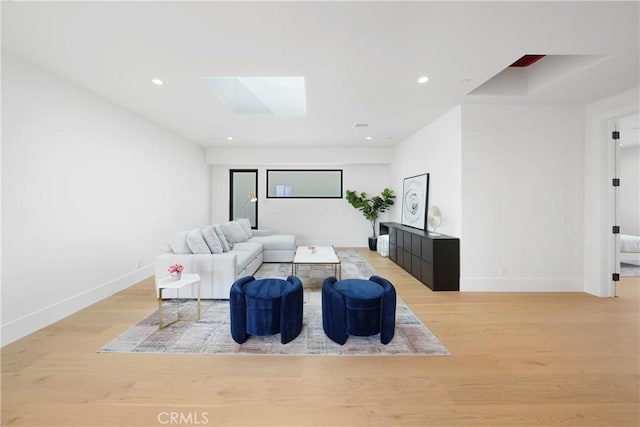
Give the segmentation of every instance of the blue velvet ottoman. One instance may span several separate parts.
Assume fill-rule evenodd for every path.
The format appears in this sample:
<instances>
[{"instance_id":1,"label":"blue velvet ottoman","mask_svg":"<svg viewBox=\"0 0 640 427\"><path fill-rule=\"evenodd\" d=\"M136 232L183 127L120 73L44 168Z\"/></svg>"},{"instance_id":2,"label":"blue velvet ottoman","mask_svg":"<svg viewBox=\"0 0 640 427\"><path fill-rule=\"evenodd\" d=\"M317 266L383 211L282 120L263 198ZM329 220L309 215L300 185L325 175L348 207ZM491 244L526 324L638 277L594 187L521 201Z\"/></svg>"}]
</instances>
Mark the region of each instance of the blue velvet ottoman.
<instances>
[{"instance_id":1,"label":"blue velvet ottoman","mask_svg":"<svg viewBox=\"0 0 640 427\"><path fill-rule=\"evenodd\" d=\"M232 286L230 292L230 312L231 334L233 339L240 344L244 343L249 335L262 336L281 334L281 341L284 345L297 337L302 329L303 311L303 287L301 282L296 276L289 276L286 280L270 278L257 280L252 276L247 276L237 280Z\"/></svg>"},{"instance_id":2,"label":"blue velvet ottoman","mask_svg":"<svg viewBox=\"0 0 640 427\"><path fill-rule=\"evenodd\" d=\"M345 343L349 335L360 336L367 336L379 334L381 342L386 345L391 341L394 335L395 327L396 295L395 289L390 282L379 276L371 276L369 280L359 279L349 279L337 281L332 275L323 281L322 292L322 311L323 329L328 337L341 345Z\"/></svg>"}]
</instances>

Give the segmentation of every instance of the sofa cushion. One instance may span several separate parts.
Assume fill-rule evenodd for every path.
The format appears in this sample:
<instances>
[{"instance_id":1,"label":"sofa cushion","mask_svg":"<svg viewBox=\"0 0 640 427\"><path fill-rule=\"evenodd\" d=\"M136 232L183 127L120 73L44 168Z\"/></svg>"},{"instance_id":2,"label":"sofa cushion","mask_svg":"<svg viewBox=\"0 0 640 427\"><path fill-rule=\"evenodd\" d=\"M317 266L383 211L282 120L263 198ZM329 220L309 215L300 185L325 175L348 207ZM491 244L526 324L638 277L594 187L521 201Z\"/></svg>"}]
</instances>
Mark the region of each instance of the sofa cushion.
<instances>
[{"instance_id":1,"label":"sofa cushion","mask_svg":"<svg viewBox=\"0 0 640 427\"><path fill-rule=\"evenodd\" d=\"M169 245L174 254L193 254L187 243L187 237L188 231L183 231L185 232L180 232L175 234L170 240Z\"/></svg>"},{"instance_id":2,"label":"sofa cushion","mask_svg":"<svg viewBox=\"0 0 640 427\"><path fill-rule=\"evenodd\" d=\"M235 253L237 262L236 267L236 274L240 273L243 270L247 267L254 258L251 256L249 252L231 250L230 253Z\"/></svg>"},{"instance_id":3,"label":"sofa cushion","mask_svg":"<svg viewBox=\"0 0 640 427\"><path fill-rule=\"evenodd\" d=\"M254 258L260 254L263 250L263 246L261 243L248 241L250 242L239 242L234 245L233 251L238 251L247 252Z\"/></svg>"},{"instance_id":4,"label":"sofa cushion","mask_svg":"<svg viewBox=\"0 0 640 427\"><path fill-rule=\"evenodd\" d=\"M212 254L219 254L223 253L223 248L221 243L219 239L216 234L213 226L207 226L202 229L202 235L204 239Z\"/></svg>"},{"instance_id":5,"label":"sofa cushion","mask_svg":"<svg viewBox=\"0 0 640 427\"><path fill-rule=\"evenodd\" d=\"M264 251L279 250L295 250L295 235L269 235L267 236L255 236L249 241L252 242L261 243L264 247Z\"/></svg>"},{"instance_id":6,"label":"sofa cushion","mask_svg":"<svg viewBox=\"0 0 640 427\"><path fill-rule=\"evenodd\" d=\"M202 234L200 229L195 229L188 232L186 240L189 248L193 254L211 254L211 251L205 241Z\"/></svg>"},{"instance_id":7,"label":"sofa cushion","mask_svg":"<svg viewBox=\"0 0 640 427\"><path fill-rule=\"evenodd\" d=\"M231 253L235 253L237 257L237 272L239 272L246 268L248 264L262 253L263 249L263 245L258 243L252 242L239 242L235 244Z\"/></svg>"},{"instance_id":8,"label":"sofa cushion","mask_svg":"<svg viewBox=\"0 0 640 427\"><path fill-rule=\"evenodd\" d=\"M244 232L238 222L230 221L222 224L220 226L222 230L227 241L231 243L246 242L248 239L247 235Z\"/></svg>"},{"instance_id":9,"label":"sofa cushion","mask_svg":"<svg viewBox=\"0 0 640 427\"><path fill-rule=\"evenodd\" d=\"M236 274L240 273L242 270L246 268L253 258L253 257L250 256L250 253L242 251L238 251L232 250L231 253L235 253L236 255L237 262L236 269Z\"/></svg>"},{"instance_id":10,"label":"sofa cushion","mask_svg":"<svg viewBox=\"0 0 640 427\"><path fill-rule=\"evenodd\" d=\"M227 252L231 250L232 245L230 245L225 236L220 226L218 225L214 225L214 230L220 242L224 252Z\"/></svg>"}]
</instances>

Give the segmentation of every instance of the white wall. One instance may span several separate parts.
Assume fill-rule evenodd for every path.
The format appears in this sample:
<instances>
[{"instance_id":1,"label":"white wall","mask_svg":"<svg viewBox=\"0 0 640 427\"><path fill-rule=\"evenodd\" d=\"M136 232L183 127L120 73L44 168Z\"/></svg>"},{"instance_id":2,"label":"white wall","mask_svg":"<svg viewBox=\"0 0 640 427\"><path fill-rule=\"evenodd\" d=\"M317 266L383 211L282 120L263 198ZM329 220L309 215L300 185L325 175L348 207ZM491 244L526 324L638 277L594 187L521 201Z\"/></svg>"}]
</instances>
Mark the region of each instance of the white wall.
<instances>
[{"instance_id":1,"label":"white wall","mask_svg":"<svg viewBox=\"0 0 640 427\"><path fill-rule=\"evenodd\" d=\"M268 229L275 233L295 233L298 244L334 245L344 247L367 247L367 239L371 234L371 227L369 222L343 198L339 199L266 199L266 169L343 169L343 190L365 191L371 194L378 194L389 184L388 171L388 149L379 150L380 155L373 157L365 156L366 149L347 148L331 150L331 156L327 158L327 150L320 148L307 148L302 151L275 150L277 165L264 163L265 158L260 151L239 149L230 150L208 150L207 160L211 165L211 182L213 198L211 209L211 223L219 223L229 220L229 169L250 168L259 169L258 186L258 224L260 229ZM309 159L315 159L323 164L310 165ZM241 159L242 163L226 164L228 160L236 161ZM381 215L382 222L387 219L387 212ZM365 164L354 164L366 157ZM335 163L327 163L331 159Z\"/></svg>"},{"instance_id":2,"label":"white wall","mask_svg":"<svg viewBox=\"0 0 640 427\"><path fill-rule=\"evenodd\" d=\"M615 290L610 277L617 268L614 264L614 242L611 232L613 221L613 194L611 183L613 176L613 147L610 136L610 121L621 116L639 112L640 90L637 88L587 105L585 113L585 173L584 178L585 188L584 211L584 291L599 296L615 296Z\"/></svg>"},{"instance_id":3,"label":"white wall","mask_svg":"<svg viewBox=\"0 0 640 427\"><path fill-rule=\"evenodd\" d=\"M393 147L279 147L275 146L269 147L252 147L230 146L226 147L207 148L206 153L207 162L212 165L234 165L249 168L257 163L268 165L273 169L280 168L290 168L293 163L304 167L320 169L345 164L389 164L394 151Z\"/></svg>"},{"instance_id":4,"label":"white wall","mask_svg":"<svg viewBox=\"0 0 640 427\"><path fill-rule=\"evenodd\" d=\"M464 105L462 111L462 191L461 290L562 291L583 291L582 279L584 167L584 109L576 106Z\"/></svg>"},{"instance_id":5,"label":"white wall","mask_svg":"<svg viewBox=\"0 0 640 427\"><path fill-rule=\"evenodd\" d=\"M390 183L398 195L398 202L390 213L392 221L401 223L402 193L404 178L426 173L430 173L429 194L429 205L435 205L440 208L442 215L442 222L437 232L460 237L461 231L461 107L458 106L436 120L397 145L390 171Z\"/></svg>"},{"instance_id":6,"label":"white wall","mask_svg":"<svg viewBox=\"0 0 640 427\"><path fill-rule=\"evenodd\" d=\"M6 344L95 302L152 274L154 259L171 233L204 223L208 219L210 202L209 175L203 149L155 126L91 93L56 77L3 51L2 65L2 343Z\"/></svg>"},{"instance_id":7,"label":"white wall","mask_svg":"<svg viewBox=\"0 0 640 427\"><path fill-rule=\"evenodd\" d=\"M621 180L620 193L619 224L623 234L627 234L640 236L640 146L634 146L620 148L619 169L619 176Z\"/></svg>"}]
</instances>

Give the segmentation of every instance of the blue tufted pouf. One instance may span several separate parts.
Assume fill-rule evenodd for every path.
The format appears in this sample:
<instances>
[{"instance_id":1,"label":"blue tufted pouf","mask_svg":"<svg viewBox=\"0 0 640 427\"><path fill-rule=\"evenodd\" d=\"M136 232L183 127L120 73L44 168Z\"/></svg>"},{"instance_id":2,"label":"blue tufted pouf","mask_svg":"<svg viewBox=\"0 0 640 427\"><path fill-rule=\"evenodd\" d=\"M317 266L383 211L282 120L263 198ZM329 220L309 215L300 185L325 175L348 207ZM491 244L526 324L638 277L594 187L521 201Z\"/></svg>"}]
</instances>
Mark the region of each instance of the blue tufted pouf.
<instances>
[{"instance_id":1,"label":"blue tufted pouf","mask_svg":"<svg viewBox=\"0 0 640 427\"><path fill-rule=\"evenodd\" d=\"M368 336L380 333L381 343L386 344L394 337L395 323L396 293L392 284L382 277L372 275L369 280L359 279L349 279L337 281L335 277L330 277L325 280L322 287L322 306L323 328L327 336L339 344L345 344L348 335L363 336Z\"/></svg>"},{"instance_id":2,"label":"blue tufted pouf","mask_svg":"<svg viewBox=\"0 0 640 427\"><path fill-rule=\"evenodd\" d=\"M234 340L239 343L245 342L248 335L261 336L281 333L281 342L285 344L295 338L300 332L302 327L303 290L301 281L296 276L290 276L286 281L281 279L266 279L256 280L251 275L237 280L232 286L230 293L231 334Z\"/></svg>"},{"instance_id":3,"label":"blue tufted pouf","mask_svg":"<svg viewBox=\"0 0 640 427\"><path fill-rule=\"evenodd\" d=\"M244 291L246 304L246 332L251 335L260 336L271 335L280 333L281 299L285 289L290 283L280 279L263 279L250 282L244 287Z\"/></svg>"},{"instance_id":4,"label":"blue tufted pouf","mask_svg":"<svg viewBox=\"0 0 640 427\"><path fill-rule=\"evenodd\" d=\"M380 303L384 290L379 284L369 280L355 279L337 281L333 288L345 297L346 311L346 320L347 332L349 335L362 336L374 335L380 333Z\"/></svg>"}]
</instances>

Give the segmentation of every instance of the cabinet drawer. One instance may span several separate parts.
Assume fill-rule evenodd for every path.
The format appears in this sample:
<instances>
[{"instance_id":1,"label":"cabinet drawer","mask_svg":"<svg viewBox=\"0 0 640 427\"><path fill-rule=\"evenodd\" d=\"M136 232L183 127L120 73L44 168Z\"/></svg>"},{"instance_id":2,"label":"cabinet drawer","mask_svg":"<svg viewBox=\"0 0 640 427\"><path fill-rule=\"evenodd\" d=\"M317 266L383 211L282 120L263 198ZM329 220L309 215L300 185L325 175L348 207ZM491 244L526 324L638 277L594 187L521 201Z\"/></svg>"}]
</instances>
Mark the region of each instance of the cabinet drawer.
<instances>
[{"instance_id":1,"label":"cabinet drawer","mask_svg":"<svg viewBox=\"0 0 640 427\"><path fill-rule=\"evenodd\" d=\"M421 252L422 242L423 238L421 236L413 234L411 237L411 249L412 255L417 256L419 259L421 256Z\"/></svg>"},{"instance_id":2,"label":"cabinet drawer","mask_svg":"<svg viewBox=\"0 0 640 427\"><path fill-rule=\"evenodd\" d=\"M433 263L433 249L434 241L431 239L426 237L422 239L421 246L422 251L421 252L421 259L427 262L432 263Z\"/></svg>"},{"instance_id":3,"label":"cabinet drawer","mask_svg":"<svg viewBox=\"0 0 640 427\"><path fill-rule=\"evenodd\" d=\"M396 249L396 245L390 243L389 248L389 257L392 261L397 263Z\"/></svg>"},{"instance_id":4,"label":"cabinet drawer","mask_svg":"<svg viewBox=\"0 0 640 427\"><path fill-rule=\"evenodd\" d=\"M391 228L389 231L389 240L390 244L396 245L397 243L397 231L395 228Z\"/></svg>"},{"instance_id":5,"label":"cabinet drawer","mask_svg":"<svg viewBox=\"0 0 640 427\"><path fill-rule=\"evenodd\" d=\"M424 261L421 261L421 281L427 285L430 289L434 290L434 282L433 265Z\"/></svg>"},{"instance_id":6,"label":"cabinet drawer","mask_svg":"<svg viewBox=\"0 0 640 427\"><path fill-rule=\"evenodd\" d=\"M412 235L410 232L404 231L402 232L403 238L403 249L410 252L411 250L411 241Z\"/></svg>"},{"instance_id":7,"label":"cabinet drawer","mask_svg":"<svg viewBox=\"0 0 640 427\"><path fill-rule=\"evenodd\" d=\"M421 262L420 258L414 255L412 255L411 260L412 260L411 265L411 269L410 273L416 278L421 281Z\"/></svg>"},{"instance_id":8,"label":"cabinet drawer","mask_svg":"<svg viewBox=\"0 0 640 427\"><path fill-rule=\"evenodd\" d=\"M411 255L409 251L403 250L403 259L402 266L406 271L411 272Z\"/></svg>"}]
</instances>

